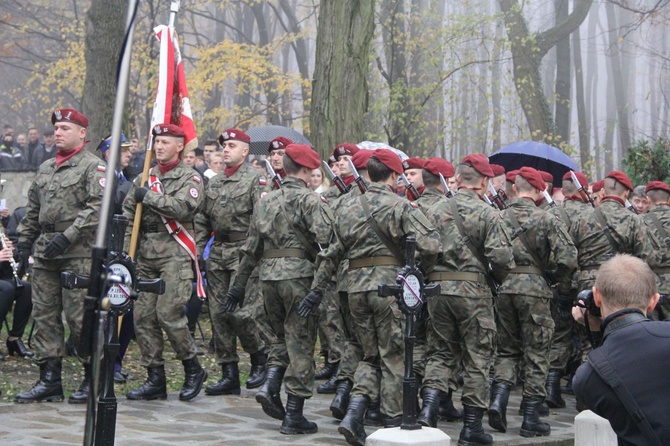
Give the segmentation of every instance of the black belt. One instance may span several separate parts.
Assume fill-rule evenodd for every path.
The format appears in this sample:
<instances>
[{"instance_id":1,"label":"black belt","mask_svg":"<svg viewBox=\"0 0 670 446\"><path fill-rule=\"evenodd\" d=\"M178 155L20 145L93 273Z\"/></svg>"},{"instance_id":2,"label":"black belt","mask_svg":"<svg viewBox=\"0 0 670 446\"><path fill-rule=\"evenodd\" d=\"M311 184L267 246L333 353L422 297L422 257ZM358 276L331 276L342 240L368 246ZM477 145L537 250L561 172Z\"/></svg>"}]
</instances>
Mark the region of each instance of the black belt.
<instances>
[{"instance_id":1,"label":"black belt","mask_svg":"<svg viewBox=\"0 0 670 446\"><path fill-rule=\"evenodd\" d=\"M245 240L247 237L247 233L239 231L232 231L228 232L224 232L216 233L214 237L214 242L235 242Z\"/></svg>"}]
</instances>

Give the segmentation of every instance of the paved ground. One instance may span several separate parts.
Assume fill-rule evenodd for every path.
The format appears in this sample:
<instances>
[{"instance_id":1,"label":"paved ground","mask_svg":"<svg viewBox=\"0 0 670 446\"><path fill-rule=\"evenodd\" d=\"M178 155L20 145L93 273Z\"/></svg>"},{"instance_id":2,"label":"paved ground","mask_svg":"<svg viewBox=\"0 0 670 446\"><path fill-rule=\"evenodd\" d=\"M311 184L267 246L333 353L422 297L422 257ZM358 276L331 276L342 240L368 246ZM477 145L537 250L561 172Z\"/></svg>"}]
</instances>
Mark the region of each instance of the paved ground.
<instances>
[{"instance_id":1,"label":"paved ground","mask_svg":"<svg viewBox=\"0 0 670 446\"><path fill-rule=\"evenodd\" d=\"M232 444L241 446L264 445L347 445L342 436L337 433L338 423L331 417L329 409L331 395L316 395L305 403L305 411L308 419L317 423L319 430L318 434L303 436L288 436L280 434L278 430L281 422L267 417L254 399L255 391L243 391L241 396L209 397L202 394L190 403L179 402L177 393L171 393L167 401L151 402L128 401L123 395L118 401L115 445L221 445ZM21 404L0 403L0 444L11 445L82 445L85 420L85 406L75 406L64 403ZM526 439L518 435L521 419L517 412L521 397L517 389L512 395L508 417L509 429L507 434L500 434L487 427L485 418L485 427L494 437L495 445L572 445L574 432L573 421L576 414L573 397L567 397L568 408L553 411L544 419L552 425L552 435L544 438ZM453 439L458 439L461 423L441 423L437 425ZM368 435L378 428L367 427Z\"/></svg>"}]
</instances>

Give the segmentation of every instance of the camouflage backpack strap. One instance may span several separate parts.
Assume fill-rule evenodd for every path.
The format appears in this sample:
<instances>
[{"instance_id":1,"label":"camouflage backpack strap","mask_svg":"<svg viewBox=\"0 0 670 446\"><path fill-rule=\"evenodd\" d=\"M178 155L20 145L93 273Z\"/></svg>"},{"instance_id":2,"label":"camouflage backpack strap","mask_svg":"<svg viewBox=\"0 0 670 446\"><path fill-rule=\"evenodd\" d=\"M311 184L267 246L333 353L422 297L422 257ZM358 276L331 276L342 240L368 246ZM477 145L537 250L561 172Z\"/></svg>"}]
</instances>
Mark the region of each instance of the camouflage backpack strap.
<instances>
[{"instance_id":1,"label":"camouflage backpack strap","mask_svg":"<svg viewBox=\"0 0 670 446\"><path fill-rule=\"evenodd\" d=\"M307 254L308 259L313 263L316 259L318 254L318 250L307 239L302 231L294 225L294 223L289 214L286 208L286 203L284 195L284 190L280 188L281 192L280 197L282 212L293 233L301 244L302 244Z\"/></svg>"},{"instance_id":2,"label":"camouflage backpack strap","mask_svg":"<svg viewBox=\"0 0 670 446\"><path fill-rule=\"evenodd\" d=\"M613 248L616 253L622 253L620 245L614 238L612 234L612 228L608 223L603 213L602 212L602 208L598 207L599 208L595 208L595 215L598 222L601 226L605 235L610 243L611 247Z\"/></svg>"},{"instance_id":3,"label":"camouflage backpack strap","mask_svg":"<svg viewBox=\"0 0 670 446\"><path fill-rule=\"evenodd\" d=\"M658 218L653 212L648 212L647 214L651 219L653 224L657 230L662 240L666 245L666 246L670 247L670 237Z\"/></svg>"},{"instance_id":4,"label":"camouflage backpack strap","mask_svg":"<svg viewBox=\"0 0 670 446\"><path fill-rule=\"evenodd\" d=\"M385 246L401 264L404 264L404 257L398 249L391 241L381 230L371 213L367 199L365 195L361 195L360 198L361 205L367 218L366 222L373 230L380 239Z\"/></svg>"},{"instance_id":5,"label":"camouflage backpack strap","mask_svg":"<svg viewBox=\"0 0 670 446\"><path fill-rule=\"evenodd\" d=\"M526 233L527 229L522 227L519 223L517 218L512 208L509 208L505 210L504 214L515 230L512 235L513 240L517 235L524 246L533 259L535 266L542 272L543 276L545 271L544 264L537 252L537 247L533 246L528 238Z\"/></svg>"},{"instance_id":6,"label":"camouflage backpack strap","mask_svg":"<svg viewBox=\"0 0 670 446\"><path fill-rule=\"evenodd\" d=\"M568 228L571 226L571 220L568 215L565 209L562 205L556 204L556 208L559 213L561 218L565 221Z\"/></svg>"}]
</instances>

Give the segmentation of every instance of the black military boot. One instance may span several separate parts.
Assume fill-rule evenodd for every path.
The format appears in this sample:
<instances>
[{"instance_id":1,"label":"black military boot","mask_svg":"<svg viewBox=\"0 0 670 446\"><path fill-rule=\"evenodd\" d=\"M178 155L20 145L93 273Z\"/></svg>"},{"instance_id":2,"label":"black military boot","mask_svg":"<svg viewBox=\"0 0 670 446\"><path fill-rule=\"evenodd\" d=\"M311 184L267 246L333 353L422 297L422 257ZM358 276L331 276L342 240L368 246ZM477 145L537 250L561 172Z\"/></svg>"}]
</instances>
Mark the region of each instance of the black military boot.
<instances>
[{"instance_id":1,"label":"black military boot","mask_svg":"<svg viewBox=\"0 0 670 446\"><path fill-rule=\"evenodd\" d=\"M328 352L324 352L324 366L320 370L316 372L315 376L315 380L327 380L333 377L336 373L339 365L339 361L331 363L332 362L328 362Z\"/></svg>"},{"instance_id":2,"label":"black military boot","mask_svg":"<svg viewBox=\"0 0 670 446\"><path fill-rule=\"evenodd\" d=\"M444 394L440 401L439 414L439 420L444 421L452 422L459 421L463 419L463 409L458 409L454 406L452 396L454 392L450 389L448 393Z\"/></svg>"},{"instance_id":3,"label":"black military boot","mask_svg":"<svg viewBox=\"0 0 670 446\"><path fill-rule=\"evenodd\" d=\"M335 394L337 387L337 368L330 378L325 382L317 386L317 393L322 394Z\"/></svg>"},{"instance_id":4,"label":"black military boot","mask_svg":"<svg viewBox=\"0 0 670 446\"><path fill-rule=\"evenodd\" d=\"M270 367L267 371L266 381L256 395L256 401L261 404L263 411L269 416L279 420L283 420L285 416L285 410L280 395L281 386L285 371L285 369L278 367Z\"/></svg>"},{"instance_id":5,"label":"black military boot","mask_svg":"<svg viewBox=\"0 0 670 446\"><path fill-rule=\"evenodd\" d=\"M167 398L166 384L166 380L164 366L161 365L147 368L148 374L147 380L137 389L130 391L126 394L126 397L131 400L150 400L161 399L163 400Z\"/></svg>"},{"instance_id":6,"label":"black military boot","mask_svg":"<svg viewBox=\"0 0 670 446\"><path fill-rule=\"evenodd\" d=\"M228 363L222 364L222 378L216 383L206 387L205 394L210 396L219 395L240 395L241 389L240 390L239 371L238 364L233 362L234 363Z\"/></svg>"},{"instance_id":7,"label":"black military boot","mask_svg":"<svg viewBox=\"0 0 670 446\"><path fill-rule=\"evenodd\" d=\"M365 415L364 425L371 426L383 426L385 419L381 413L380 406L380 400L375 402L370 402L367 408Z\"/></svg>"},{"instance_id":8,"label":"black military boot","mask_svg":"<svg viewBox=\"0 0 670 446\"><path fill-rule=\"evenodd\" d=\"M507 429L506 413L511 389L510 385L503 383L496 382L491 387L492 391L491 402L488 412L488 422L490 426L500 432L505 433Z\"/></svg>"},{"instance_id":9,"label":"black military boot","mask_svg":"<svg viewBox=\"0 0 670 446\"><path fill-rule=\"evenodd\" d=\"M265 382L266 376L266 370L267 356L264 351L259 351L255 353L250 355L251 365L250 372L246 382L246 389L254 389L259 387Z\"/></svg>"},{"instance_id":10,"label":"black military boot","mask_svg":"<svg viewBox=\"0 0 670 446\"><path fill-rule=\"evenodd\" d=\"M342 420L346 414L347 407L349 403L350 396L350 392L353 386L351 379L343 379L338 381L337 390L336 388L335 396L332 401L330 407L333 417L339 420Z\"/></svg>"},{"instance_id":11,"label":"black military boot","mask_svg":"<svg viewBox=\"0 0 670 446\"><path fill-rule=\"evenodd\" d=\"M195 398L200 392L204 383L209 375L199 363L197 356L194 356L193 358L182 361L185 374L185 380L179 395L179 399L182 401L189 401Z\"/></svg>"},{"instance_id":12,"label":"black military boot","mask_svg":"<svg viewBox=\"0 0 670 446\"><path fill-rule=\"evenodd\" d=\"M545 401L549 408L566 408L566 403L561 394L561 387L560 383L562 371L557 369L551 369L548 373L545 387L547 396Z\"/></svg>"},{"instance_id":13,"label":"black military boot","mask_svg":"<svg viewBox=\"0 0 670 446\"><path fill-rule=\"evenodd\" d=\"M550 413L549 407L543 404L539 406L539 415L542 416L548 416ZM523 416L524 410L524 405L525 403L523 399L518 410L518 415ZM585 410L587 409L583 409L581 410Z\"/></svg>"},{"instance_id":14,"label":"black military boot","mask_svg":"<svg viewBox=\"0 0 670 446\"><path fill-rule=\"evenodd\" d=\"M369 404L368 396L355 396L351 398L347 411L347 414L341 422L338 428L338 433L343 434L348 444L355 446L365 446L365 442L367 435L364 428L364 419L365 413Z\"/></svg>"},{"instance_id":15,"label":"black military boot","mask_svg":"<svg viewBox=\"0 0 670 446\"><path fill-rule=\"evenodd\" d=\"M399 416L391 417L383 417L383 424L384 428L387 428L400 427L402 423L402 415L397 415Z\"/></svg>"},{"instance_id":16,"label":"black military boot","mask_svg":"<svg viewBox=\"0 0 670 446\"><path fill-rule=\"evenodd\" d=\"M305 399L288 393L288 397L285 414L280 431L281 433L290 435L303 434L312 434L317 432L318 430L316 423L308 421L303 414L303 408Z\"/></svg>"},{"instance_id":17,"label":"black military boot","mask_svg":"<svg viewBox=\"0 0 670 446\"><path fill-rule=\"evenodd\" d=\"M16 395L14 401L18 403L49 402L59 402L63 401L64 397L61 380L62 363L60 358L48 358L46 361L40 364L40 378L33 388L28 391Z\"/></svg>"},{"instance_id":18,"label":"black military boot","mask_svg":"<svg viewBox=\"0 0 670 446\"><path fill-rule=\"evenodd\" d=\"M79 388L68 399L68 403L73 404L86 404L88 399L89 390L89 386L91 381L92 368L91 364L84 364L84 378L81 383Z\"/></svg>"},{"instance_id":19,"label":"black military boot","mask_svg":"<svg viewBox=\"0 0 670 446\"><path fill-rule=\"evenodd\" d=\"M551 429L549 424L541 421L539 417L539 410L542 405L543 401L541 398L533 398L523 397L524 406L523 417L524 417L520 431L520 435L524 437L547 436L550 434Z\"/></svg>"},{"instance_id":20,"label":"black military boot","mask_svg":"<svg viewBox=\"0 0 670 446\"><path fill-rule=\"evenodd\" d=\"M444 392L440 390L426 387L426 388L421 389L422 408L417 418L417 422L423 426L436 428L439 415L439 410L440 402L444 394Z\"/></svg>"},{"instance_id":21,"label":"black military boot","mask_svg":"<svg viewBox=\"0 0 670 446\"><path fill-rule=\"evenodd\" d=\"M476 446L492 444L493 440L491 435L485 433L482 425L482 421L485 409L466 405L464 405L464 426L460 433L458 444L460 446Z\"/></svg>"}]
</instances>

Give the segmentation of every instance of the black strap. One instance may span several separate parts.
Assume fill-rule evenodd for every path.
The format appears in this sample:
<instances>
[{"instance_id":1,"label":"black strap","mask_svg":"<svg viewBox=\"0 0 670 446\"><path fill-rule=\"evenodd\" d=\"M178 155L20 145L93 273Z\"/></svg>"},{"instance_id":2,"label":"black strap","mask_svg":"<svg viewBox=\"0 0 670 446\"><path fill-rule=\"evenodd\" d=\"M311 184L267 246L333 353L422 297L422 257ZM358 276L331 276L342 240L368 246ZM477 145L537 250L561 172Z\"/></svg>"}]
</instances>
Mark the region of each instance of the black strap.
<instances>
[{"instance_id":1,"label":"black strap","mask_svg":"<svg viewBox=\"0 0 670 446\"><path fill-rule=\"evenodd\" d=\"M614 238L612 234L612 230L605 217L600 207L595 208L595 212L596 218L599 223L602 227L604 233L609 241L612 248L614 249L615 253L622 253L621 248L618 242Z\"/></svg>"},{"instance_id":2,"label":"black strap","mask_svg":"<svg viewBox=\"0 0 670 446\"><path fill-rule=\"evenodd\" d=\"M622 380L602 347L593 350L588 356L588 362L605 382L612 388L630 416L635 420L647 441L649 445L656 446L662 446L661 442L656 434L653 430L649 422L632 395Z\"/></svg>"},{"instance_id":3,"label":"black strap","mask_svg":"<svg viewBox=\"0 0 670 446\"><path fill-rule=\"evenodd\" d=\"M286 203L284 195L284 190L280 188L281 192L281 201L282 211L292 231L298 240L304 247L308 255L310 261L313 262L317 259L318 251L314 248L313 244L309 242L302 231L294 225L293 221L290 217L290 215L287 211L286 207Z\"/></svg>"},{"instance_id":4,"label":"black strap","mask_svg":"<svg viewBox=\"0 0 670 446\"><path fill-rule=\"evenodd\" d=\"M517 218L512 208L507 208L504 213L506 217L507 216L515 231L524 246L533 259L537 268L541 270L544 276L545 272L544 263L539 256L537 251L537 247L531 245L530 241L526 234L526 229L522 227L519 223Z\"/></svg>"},{"instance_id":5,"label":"black strap","mask_svg":"<svg viewBox=\"0 0 670 446\"><path fill-rule=\"evenodd\" d=\"M391 241L381 230L371 213L367 199L365 195L361 195L360 200L362 207L367 218L367 223L373 230L377 235L386 247L401 264L405 264L404 257L400 251Z\"/></svg>"},{"instance_id":6,"label":"black strap","mask_svg":"<svg viewBox=\"0 0 670 446\"><path fill-rule=\"evenodd\" d=\"M667 232L656 215L652 212L648 212L647 215L651 218L652 222L657 230L663 241L667 247L670 247L670 238Z\"/></svg>"},{"instance_id":7,"label":"black strap","mask_svg":"<svg viewBox=\"0 0 670 446\"><path fill-rule=\"evenodd\" d=\"M555 208L556 209L557 209L559 213L561 218L565 221L568 228L571 226L571 220L569 216L562 205L558 204L557 204Z\"/></svg>"}]
</instances>

